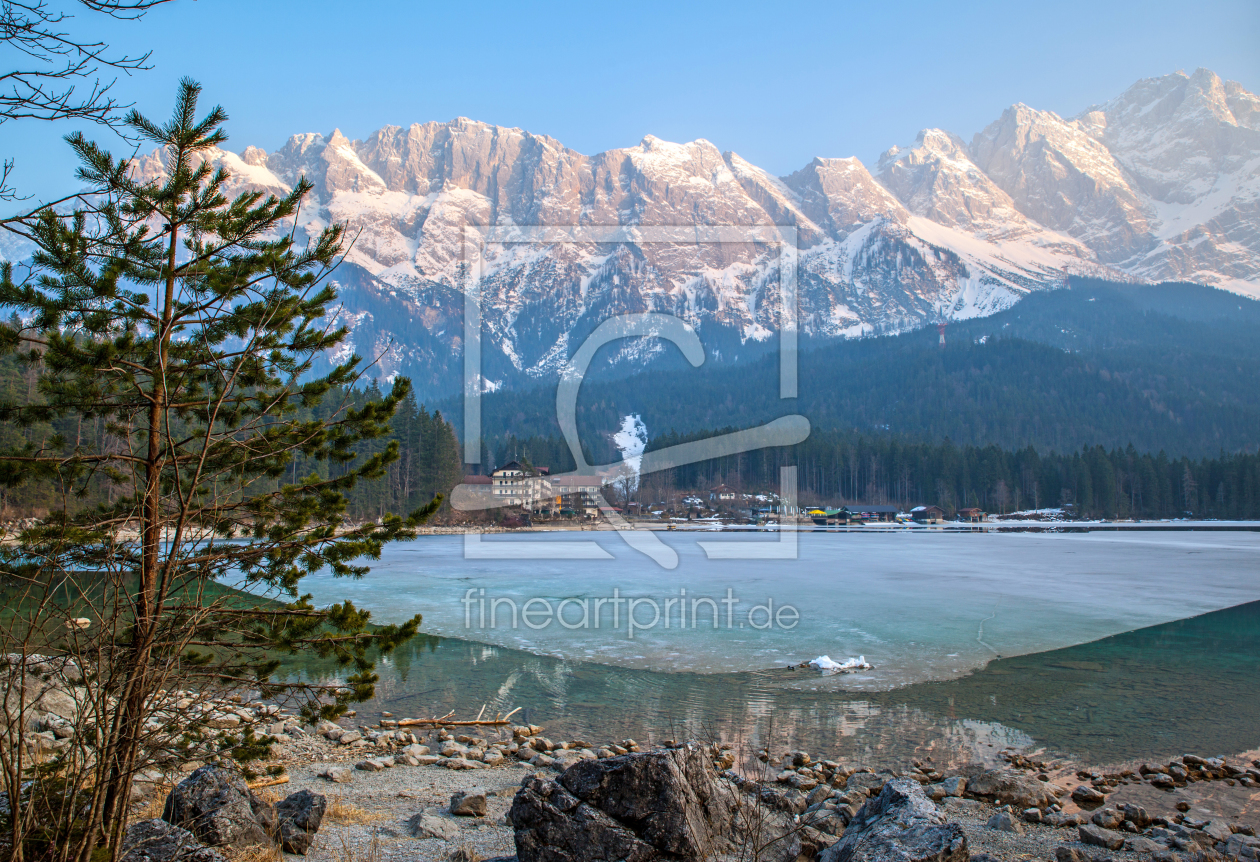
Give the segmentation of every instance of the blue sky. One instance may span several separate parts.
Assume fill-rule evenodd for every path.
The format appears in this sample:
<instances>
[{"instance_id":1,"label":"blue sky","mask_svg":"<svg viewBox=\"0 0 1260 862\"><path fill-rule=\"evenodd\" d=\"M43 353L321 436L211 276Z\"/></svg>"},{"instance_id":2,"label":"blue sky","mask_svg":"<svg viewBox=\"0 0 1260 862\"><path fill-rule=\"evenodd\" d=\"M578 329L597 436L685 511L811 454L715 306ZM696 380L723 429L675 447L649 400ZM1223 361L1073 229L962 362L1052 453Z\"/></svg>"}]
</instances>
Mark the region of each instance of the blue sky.
<instances>
[{"instance_id":1,"label":"blue sky","mask_svg":"<svg viewBox=\"0 0 1260 862\"><path fill-rule=\"evenodd\" d=\"M153 51L153 69L119 81L118 92L153 117L167 117L179 77L189 74L204 83L207 103L221 102L231 115L229 148L239 151L251 143L273 151L295 132L340 130L360 138L383 125L468 117L549 135L586 154L636 143L649 133L670 140L707 139L779 174L790 173L817 156L858 156L869 164L889 145L908 143L922 127L939 126L968 138L1016 101L1068 115L1117 95L1137 79L1204 66L1255 91L1260 88L1260 6L1255 0L1003 3L535 3L292 2L276 0L178 0L136 23L101 23L81 11L74 28L103 34L120 49ZM59 138L71 128L26 122L0 125L0 153L16 159L19 188L44 198L71 188L73 164Z\"/></svg>"}]
</instances>

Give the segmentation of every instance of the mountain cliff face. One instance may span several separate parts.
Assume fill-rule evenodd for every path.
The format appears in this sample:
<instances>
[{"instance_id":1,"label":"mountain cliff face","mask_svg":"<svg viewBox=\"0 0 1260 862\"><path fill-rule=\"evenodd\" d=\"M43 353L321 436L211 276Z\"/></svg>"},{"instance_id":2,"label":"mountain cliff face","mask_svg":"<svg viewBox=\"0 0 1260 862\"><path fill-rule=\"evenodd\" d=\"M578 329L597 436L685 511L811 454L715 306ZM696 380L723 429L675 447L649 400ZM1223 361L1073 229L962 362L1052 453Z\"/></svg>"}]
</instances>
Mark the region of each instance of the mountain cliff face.
<instances>
[{"instance_id":1,"label":"mountain cliff face","mask_svg":"<svg viewBox=\"0 0 1260 862\"><path fill-rule=\"evenodd\" d=\"M1205 70L1140 81L1119 98L1069 119L1016 104L968 143L941 129L924 130L911 146L887 150L873 175L858 159L821 158L781 179L704 140L679 145L648 136L636 146L587 156L548 137L467 120L384 128L360 142L339 133L296 135L271 155L256 147L211 155L234 173L233 186L283 192L304 174L316 188L298 226L311 232L334 220L348 223L354 243L338 273L352 350L376 361L379 375L409 374L424 394L446 394L459 388L463 337L464 244L466 228L517 226L793 226L798 234L799 324L806 338L827 339L901 331L937 321L975 317L1007 308L1028 291L1061 285L1067 272L1141 281L1189 279L1260 295L1260 98ZM551 379L598 322L620 312L659 311L679 315L698 328L712 359L736 362L770 347L782 322L778 248L774 243L593 243L493 243L482 250L484 387ZM670 348L650 341L620 345L600 365L630 370L673 356ZM160 152L137 160L140 175L163 171Z\"/></svg>"},{"instance_id":2,"label":"mountain cliff face","mask_svg":"<svg viewBox=\"0 0 1260 862\"><path fill-rule=\"evenodd\" d=\"M1198 281L1253 295L1260 291L1260 98L1202 68L1189 76L1181 73L1140 81L1118 98L1067 120L1017 104L973 139L970 150L980 168L1010 196L1023 214L1085 243L1101 261L1142 280Z\"/></svg>"}]
</instances>

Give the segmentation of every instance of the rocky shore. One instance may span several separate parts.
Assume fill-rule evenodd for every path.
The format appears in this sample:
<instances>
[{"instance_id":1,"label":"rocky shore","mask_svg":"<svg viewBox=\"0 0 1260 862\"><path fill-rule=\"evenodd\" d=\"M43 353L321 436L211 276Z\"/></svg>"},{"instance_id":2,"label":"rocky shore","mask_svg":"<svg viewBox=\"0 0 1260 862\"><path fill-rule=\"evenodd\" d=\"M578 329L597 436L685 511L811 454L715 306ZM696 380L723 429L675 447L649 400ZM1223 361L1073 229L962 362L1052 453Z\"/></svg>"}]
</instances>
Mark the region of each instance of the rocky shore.
<instances>
[{"instance_id":1,"label":"rocky shore","mask_svg":"<svg viewBox=\"0 0 1260 862\"><path fill-rule=\"evenodd\" d=\"M136 779L131 862L219 862L227 855L255 861L251 847L326 862L368 862L518 857L522 862L589 859L934 860L986 859L1121 860L1260 859L1260 760L1189 755L1101 771L1006 750L994 765L937 765L928 757L882 771L797 750L747 750L731 742L669 740L650 746L631 739L603 742L549 739L544 728L498 720L400 719L386 713L373 724L358 723L354 714L310 727L277 704L163 692L151 728L199 726L209 732L179 757L168 751ZM83 677L72 664L33 656L15 665L25 671L24 742L37 756L66 749L82 730ZM231 761L232 741L247 733L270 744L272 757L255 773Z\"/></svg>"},{"instance_id":2,"label":"rocky shore","mask_svg":"<svg viewBox=\"0 0 1260 862\"><path fill-rule=\"evenodd\" d=\"M369 727L346 720L306 729L290 716L258 716L258 706L241 705L242 720L265 718L284 777L256 782L254 806L309 810L317 797L327 811L300 850L311 862L383 862L387 860L516 859L522 861L746 859L840 862L899 860L1187 860L1260 858L1255 826L1260 819L1260 762L1192 755L1110 772L1091 771L1008 752L1001 767L939 769L928 759L881 771L814 757L806 751L741 751L730 743L669 742L650 749L632 740L596 744L583 740L552 740L537 726L420 727L388 717ZM154 781L149 814L160 802L168 815L180 786ZM263 815L259 828L277 835L276 818ZM207 781L204 769L183 780L185 784ZM150 852L128 862L165 862ZM287 853L299 846L280 837Z\"/></svg>"}]
</instances>

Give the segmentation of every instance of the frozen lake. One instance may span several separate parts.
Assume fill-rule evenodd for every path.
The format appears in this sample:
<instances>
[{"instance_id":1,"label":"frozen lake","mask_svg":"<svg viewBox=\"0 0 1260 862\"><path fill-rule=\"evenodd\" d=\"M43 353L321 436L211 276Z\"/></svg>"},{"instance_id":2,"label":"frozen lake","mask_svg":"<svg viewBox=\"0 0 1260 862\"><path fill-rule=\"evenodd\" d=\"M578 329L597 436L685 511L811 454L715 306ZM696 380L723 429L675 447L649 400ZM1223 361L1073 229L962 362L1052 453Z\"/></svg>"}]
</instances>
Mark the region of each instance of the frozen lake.
<instances>
[{"instance_id":1,"label":"frozen lake","mask_svg":"<svg viewBox=\"0 0 1260 862\"><path fill-rule=\"evenodd\" d=\"M396 622L422 612L424 632L509 647L544 655L639 669L717 673L781 667L826 654L835 659L864 654L874 670L819 680L837 688L874 690L967 673L995 659L1061 648L1260 599L1260 533L1242 532L1035 534L917 532L800 534L797 560L709 560L698 541L767 542L767 535L657 533L679 555L677 568L666 569L629 547L614 533L554 533L482 537L483 547L499 542L600 542L611 560L466 559L463 536L428 536L387 547L366 578L356 581L315 574L302 583L318 604L347 599L373 612L374 622Z\"/></svg>"}]
</instances>

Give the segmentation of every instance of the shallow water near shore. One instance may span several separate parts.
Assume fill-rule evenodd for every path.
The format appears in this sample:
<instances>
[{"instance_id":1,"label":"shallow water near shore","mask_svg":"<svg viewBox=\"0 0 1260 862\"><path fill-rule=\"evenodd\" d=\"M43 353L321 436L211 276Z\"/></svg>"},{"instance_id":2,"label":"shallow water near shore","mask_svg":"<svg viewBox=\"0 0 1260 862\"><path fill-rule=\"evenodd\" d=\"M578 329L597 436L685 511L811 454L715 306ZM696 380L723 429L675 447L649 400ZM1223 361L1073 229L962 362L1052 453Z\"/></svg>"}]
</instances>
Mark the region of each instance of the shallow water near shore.
<instances>
[{"instance_id":1,"label":"shallow water near shore","mask_svg":"<svg viewBox=\"0 0 1260 862\"><path fill-rule=\"evenodd\" d=\"M317 601L347 596L385 622L423 611L426 632L467 633L470 638L428 636L381 664L377 698L359 710L366 719L385 709L399 716L427 717L453 710L464 718L522 707L513 720L545 725L552 738L616 739L718 736L728 741L803 747L822 755L876 765L930 755L939 763L991 759L1005 746L1041 748L1094 762L1113 762L1183 753L1236 753L1260 745L1260 538L1254 534L1206 533L1129 536L802 535L799 561L706 561L694 536L668 536L683 564L669 572L602 536L618 559L607 561L465 560L460 537L432 537L392 547L362 582L312 578ZM462 629L476 611L458 603L470 588L496 595L570 597L605 595L618 576L625 595L659 595L687 584L691 595L733 584L738 596L766 593L799 603L802 621L796 630L655 629L630 642L623 630L537 632L505 629L489 633L507 643L487 644L487 632ZM784 666L825 652L835 657L863 653L878 667L870 674L830 676Z\"/></svg>"},{"instance_id":2,"label":"shallow water near shore","mask_svg":"<svg viewBox=\"0 0 1260 862\"><path fill-rule=\"evenodd\" d=\"M472 718L483 707L491 715L522 706L513 721L542 724L552 739L582 738L595 743L622 739L717 738L738 743L804 748L816 754L866 765L904 765L910 758L930 756L938 763L992 761L1004 746L1039 749L1097 764L1166 757L1183 753L1232 754L1260 746L1260 604L1256 602L1067 648L994 661L982 670L957 679L908 685L892 691L854 692L831 690L813 670L780 670L723 674L667 673L564 660L454 639L427 637L380 664L376 699L359 707L359 718L373 720L385 709L397 716L428 717L454 710L460 718Z\"/></svg>"}]
</instances>

